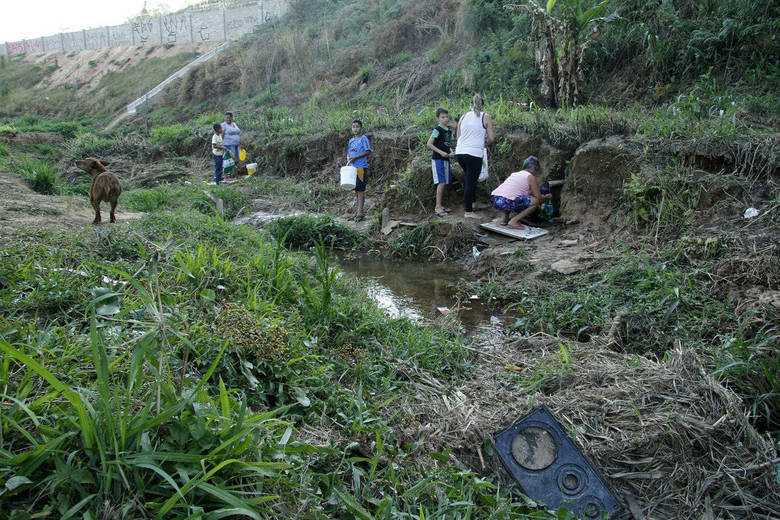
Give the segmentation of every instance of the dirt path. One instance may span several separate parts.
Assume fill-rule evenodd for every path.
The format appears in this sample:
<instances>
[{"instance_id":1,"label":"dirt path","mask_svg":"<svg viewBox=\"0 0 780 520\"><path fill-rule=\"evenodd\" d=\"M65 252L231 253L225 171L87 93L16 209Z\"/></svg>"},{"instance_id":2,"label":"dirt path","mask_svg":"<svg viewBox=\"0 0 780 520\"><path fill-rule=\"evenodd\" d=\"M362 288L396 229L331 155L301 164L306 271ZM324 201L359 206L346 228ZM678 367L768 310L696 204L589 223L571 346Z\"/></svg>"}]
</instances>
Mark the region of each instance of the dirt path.
<instances>
[{"instance_id":1,"label":"dirt path","mask_svg":"<svg viewBox=\"0 0 780 520\"><path fill-rule=\"evenodd\" d=\"M0 171L0 241L4 241L16 234L29 230L57 228L68 231L74 231L90 225L94 217L94 212L85 196L52 196L36 193L17 176L7 171ZM142 216L142 213L133 212L122 207L121 198L116 217L120 223ZM104 207L102 211L104 218L108 218L108 207Z\"/></svg>"}]
</instances>

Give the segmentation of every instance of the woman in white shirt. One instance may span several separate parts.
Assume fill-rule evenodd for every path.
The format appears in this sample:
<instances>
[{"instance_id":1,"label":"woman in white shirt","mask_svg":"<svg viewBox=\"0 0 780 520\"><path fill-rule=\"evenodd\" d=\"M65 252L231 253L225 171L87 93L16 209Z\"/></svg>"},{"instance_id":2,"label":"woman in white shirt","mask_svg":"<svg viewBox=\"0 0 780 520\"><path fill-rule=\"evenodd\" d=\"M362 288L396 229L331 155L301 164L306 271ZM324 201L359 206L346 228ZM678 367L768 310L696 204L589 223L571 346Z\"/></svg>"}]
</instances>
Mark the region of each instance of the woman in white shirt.
<instances>
[{"instance_id":1,"label":"woman in white shirt","mask_svg":"<svg viewBox=\"0 0 780 520\"><path fill-rule=\"evenodd\" d=\"M482 111L483 105L483 98L477 93L472 100L472 110L462 116L458 122L457 133L457 143L455 153L458 162L464 171L464 217L479 218L472 211L475 200L476 187L482 164L485 147L496 141L491 117Z\"/></svg>"}]
</instances>

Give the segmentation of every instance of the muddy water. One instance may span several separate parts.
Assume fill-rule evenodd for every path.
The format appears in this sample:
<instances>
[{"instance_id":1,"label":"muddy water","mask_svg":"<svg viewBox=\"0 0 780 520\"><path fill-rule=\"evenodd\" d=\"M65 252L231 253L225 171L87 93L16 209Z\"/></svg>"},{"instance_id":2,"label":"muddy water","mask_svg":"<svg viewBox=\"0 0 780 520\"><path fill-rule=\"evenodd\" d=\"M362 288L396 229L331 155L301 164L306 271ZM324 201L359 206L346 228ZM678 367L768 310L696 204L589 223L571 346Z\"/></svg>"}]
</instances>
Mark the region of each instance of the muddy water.
<instances>
[{"instance_id":1,"label":"muddy water","mask_svg":"<svg viewBox=\"0 0 780 520\"><path fill-rule=\"evenodd\" d=\"M453 312L469 335L488 331L495 332L502 330L507 322L512 323L513 319L502 314L500 309L491 308L475 297L459 301L457 294L457 285L463 280L469 281L469 274L456 263L444 263L394 262L378 256L365 253L350 252L345 254L337 254L335 260L342 272L356 277L366 287L369 295L392 318L405 317L419 323L440 318ZM235 218L234 223L263 227L274 220L287 215L272 211L257 211Z\"/></svg>"},{"instance_id":2,"label":"muddy water","mask_svg":"<svg viewBox=\"0 0 780 520\"><path fill-rule=\"evenodd\" d=\"M491 308L478 299L470 298L459 303L456 295L458 281L470 279L468 273L458 265L453 263L413 263L393 262L377 256L367 254L351 255L338 257L337 262L342 271L353 275L366 284L369 295L392 317L406 317L418 322L439 318L445 313L455 313L468 334L487 328L502 328L507 318L497 309Z\"/></svg>"}]
</instances>

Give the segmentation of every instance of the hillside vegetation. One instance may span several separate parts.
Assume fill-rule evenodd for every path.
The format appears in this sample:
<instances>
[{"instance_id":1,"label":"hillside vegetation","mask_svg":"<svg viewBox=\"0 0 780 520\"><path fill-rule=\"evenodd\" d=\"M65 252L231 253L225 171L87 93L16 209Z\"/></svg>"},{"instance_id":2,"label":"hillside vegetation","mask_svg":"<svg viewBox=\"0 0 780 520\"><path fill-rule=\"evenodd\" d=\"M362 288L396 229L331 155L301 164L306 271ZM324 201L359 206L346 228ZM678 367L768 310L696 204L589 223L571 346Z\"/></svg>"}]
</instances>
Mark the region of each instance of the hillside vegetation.
<instances>
[{"instance_id":1,"label":"hillside vegetation","mask_svg":"<svg viewBox=\"0 0 780 520\"><path fill-rule=\"evenodd\" d=\"M193 49L131 49L133 64L101 55L67 57L86 71L110 68L90 82L67 78L62 55L0 58L0 229L0 519L67 518L525 519L576 518L566 507L551 512L516 492L496 456L491 436L537 405L547 405L637 518L780 518L777 461L780 432L780 203L779 174L780 6L769 0L503 2L497 0L381 1L294 0L283 19L261 27L174 84L138 117L104 131L126 103L194 57ZM542 161L541 182L557 181L552 239L485 247L469 219L434 216L428 140L438 105L464 115L475 92L482 92L499 136L490 150L491 178L478 186L481 201L531 153ZM497 314L510 316L506 327L466 337L455 314L422 323L388 317L357 280L335 267L333 249L424 262L457 261L470 271L456 289L463 302L476 295ZM361 118L372 143L369 222L347 223L354 199L336 185L351 122ZM258 174L213 187L208 137L225 110L233 110L250 160L259 163ZM87 155L104 158L121 179L120 224L87 228L89 179L72 164ZM235 222L254 213L288 215L258 229ZM380 233L382 209L409 225ZM561 257L578 265L569 275L551 267ZM453 209L462 197L459 179L446 195ZM221 198L225 211L217 213L211 197ZM742 217L751 206L759 216Z\"/></svg>"}]
</instances>

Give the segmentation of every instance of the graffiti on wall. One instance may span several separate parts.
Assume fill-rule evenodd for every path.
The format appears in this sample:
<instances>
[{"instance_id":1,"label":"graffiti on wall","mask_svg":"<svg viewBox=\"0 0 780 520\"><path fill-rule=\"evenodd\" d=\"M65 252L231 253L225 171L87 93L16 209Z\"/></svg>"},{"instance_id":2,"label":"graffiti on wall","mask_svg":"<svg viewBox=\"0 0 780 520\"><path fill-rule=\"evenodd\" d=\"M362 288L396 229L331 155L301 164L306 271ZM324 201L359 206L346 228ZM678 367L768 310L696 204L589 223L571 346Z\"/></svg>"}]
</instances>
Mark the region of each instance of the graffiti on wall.
<instances>
[{"instance_id":1,"label":"graffiti on wall","mask_svg":"<svg viewBox=\"0 0 780 520\"><path fill-rule=\"evenodd\" d=\"M289 0L267 0L240 7L186 12L153 17L142 18L122 25L65 33L39 38L0 44L0 55L11 55L52 51L76 51L109 47L140 45L177 44L196 42L220 41L224 39L235 39L253 30L254 26L275 21L287 9Z\"/></svg>"},{"instance_id":2,"label":"graffiti on wall","mask_svg":"<svg viewBox=\"0 0 780 520\"><path fill-rule=\"evenodd\" d=\"M189 40L189 17L179 14L162 16L163 34L163 43L173 44L187 40Z\"/></svg>"}]
</instances>

